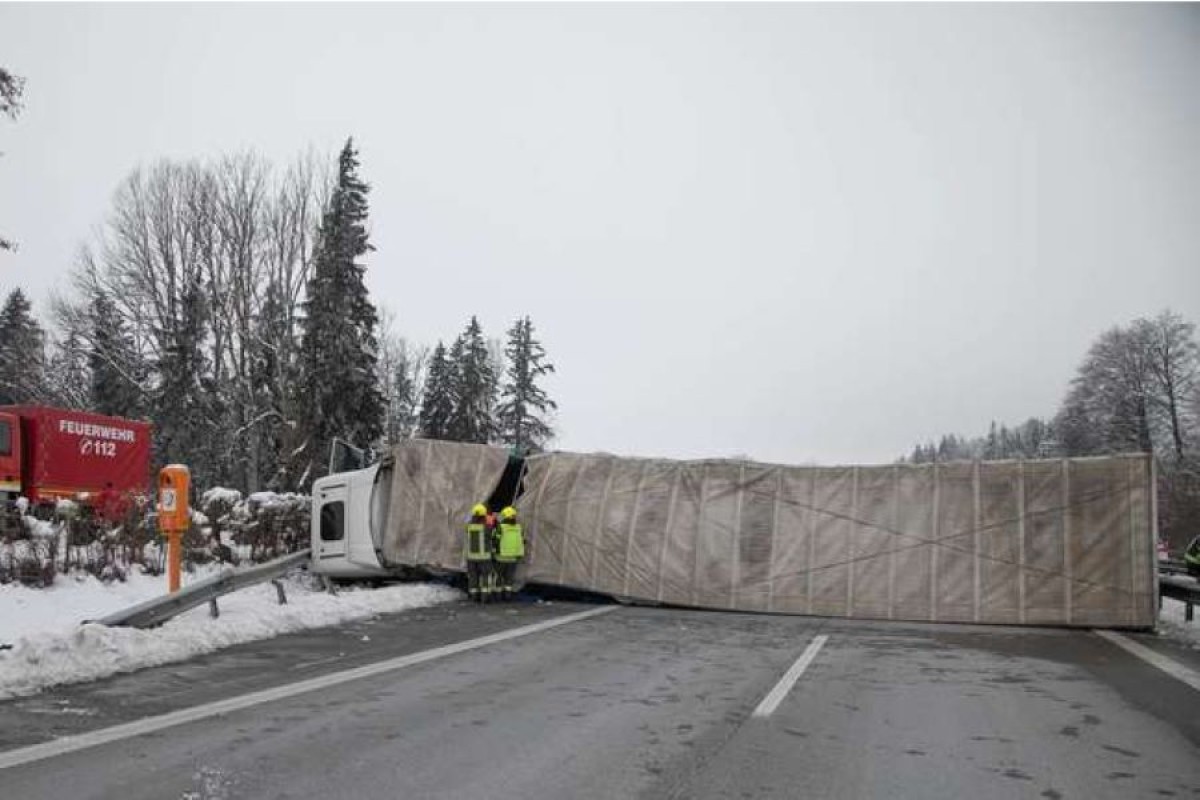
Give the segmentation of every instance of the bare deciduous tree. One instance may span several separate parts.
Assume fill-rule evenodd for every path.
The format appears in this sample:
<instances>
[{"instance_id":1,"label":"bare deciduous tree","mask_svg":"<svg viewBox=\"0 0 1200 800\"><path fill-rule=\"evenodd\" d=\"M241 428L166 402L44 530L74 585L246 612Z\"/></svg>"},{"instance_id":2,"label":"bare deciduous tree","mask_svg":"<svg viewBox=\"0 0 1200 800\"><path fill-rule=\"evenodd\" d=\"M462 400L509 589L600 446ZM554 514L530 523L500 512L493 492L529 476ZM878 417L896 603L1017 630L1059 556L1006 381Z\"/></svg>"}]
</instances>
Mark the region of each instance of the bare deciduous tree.
<instances>
[{"instance_id":1,"label":"bare deciduous tree","mask_svg":"<svg viewBox=\"0 0 1200 800\"><path fill-rule=\"evenodd\" d=\"M428 346L413 344L396 333L395 326L396 313L385 307L380 308L380 344L379 375L387 409L387 417L385 427L385 444L393 444L416 435L419 425L420 401L423 395L429 352Z\"/></svg>"},{"instance_id":2,"label":"bare deciduous tree","mask_svg":"<svg viewBox=\"0 0 1200 800\"><path fill-rule=\"evenodd\" d=\"M1135 324L1140 330L1148 351L1148 366L1153 379L1152 406L1162 420L1161 424L1177 460L1183 460L1190 447L1189 435L1196 425L1190 401L1197 391L1197 372L1200 359L1195 338L1195 327L1173 312L1166 310L1151 320L1138 320Z\"/></svg>"},{"instance_id":3,"label":"bare deciduous tree","mask_svg":"<svg viewBox=\"0 0 1200 800\"><path fill-rule=\"evenodd\" d=\"M158 429L158 458L187 461L200 484L229 483L251 492L266 484L277 487L287 485L295 436L300 301L310 266L324 188L311 155L280 174L254 153L209 162L162 162L146 170L134 170L116 193L107 223L92 246L82 249L73 277L74 299L56 298L54 308L59 329L139 391ZM94 299L104 297L128 338L128 351L117 358L97 345Z\"/></svg>"}]
</instances>

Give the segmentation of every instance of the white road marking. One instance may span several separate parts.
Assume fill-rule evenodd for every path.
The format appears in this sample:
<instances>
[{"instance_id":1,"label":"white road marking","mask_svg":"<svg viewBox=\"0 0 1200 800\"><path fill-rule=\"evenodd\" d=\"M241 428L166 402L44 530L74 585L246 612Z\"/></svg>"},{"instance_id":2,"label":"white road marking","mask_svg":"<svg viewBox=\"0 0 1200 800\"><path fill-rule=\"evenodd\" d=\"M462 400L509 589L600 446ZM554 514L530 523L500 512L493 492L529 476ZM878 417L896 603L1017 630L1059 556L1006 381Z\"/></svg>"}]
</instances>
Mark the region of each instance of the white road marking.
<instances>
[{"instance_id":1,"label":"white road marking","mask_svg":"<svg viewBox=\"0 0 1200 800\"><path fill-rule=\"evenodd\" d=\"M1200 691L1200 673L1176 661L1126 637L1116 632L1097 629L1094 633L1138 657L1186 684L1193 689Z\"/></svg>"},{"instance_id":2,"label":"white road marking","mask_svg":"<svg viewBox=\"0 0 1200 800\"><path fill-rule=\"evenodd\" d=\"M770 716L810 665L828 639L828 635L817 635L809 644L797 660L764 698L752 713L753 717L763 717Z\"/></svg>"},{"instance_id":3,"label":"white road marking","mask_svg":"<svg viewBox=\"0 0 1200 800\"><path fill-rule=\"evenodd\" d=\"M0 770L30 763L228 713L408 667L540 632L616 610L618 606L605 606L501 632L339 672L135 721L0 753Z\"/></svg>"}]
</instances>

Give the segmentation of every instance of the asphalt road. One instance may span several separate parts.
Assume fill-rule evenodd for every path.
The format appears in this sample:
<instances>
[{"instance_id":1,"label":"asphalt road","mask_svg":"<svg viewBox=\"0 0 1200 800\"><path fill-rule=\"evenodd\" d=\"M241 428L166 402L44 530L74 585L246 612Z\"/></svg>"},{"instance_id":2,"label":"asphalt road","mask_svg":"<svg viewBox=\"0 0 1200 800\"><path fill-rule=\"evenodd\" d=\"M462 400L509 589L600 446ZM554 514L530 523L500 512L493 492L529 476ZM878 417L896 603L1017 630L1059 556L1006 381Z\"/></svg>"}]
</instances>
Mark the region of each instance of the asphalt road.
<instances>
[{"instance_id":1,"label":"asphalt road","mask_svg":"<svg viewBox=\"0 0 1200 800\"><path fill-rule=\"evenodd\" d=\"M22 765L0 769L0 798L321 798L820 798L1075 798L1200 797L1200 693L1089 632L850 622L791 617L621 607L604 615L323 689ZM462 605L389 616L361 624L238 647L184 664L158 668L0 705L0 752L369 664L579 611L581 606L558 604L484 608ZM816 635L829 637L807 670L769 718L751 714Z\"/></svg>"}]
</instances>

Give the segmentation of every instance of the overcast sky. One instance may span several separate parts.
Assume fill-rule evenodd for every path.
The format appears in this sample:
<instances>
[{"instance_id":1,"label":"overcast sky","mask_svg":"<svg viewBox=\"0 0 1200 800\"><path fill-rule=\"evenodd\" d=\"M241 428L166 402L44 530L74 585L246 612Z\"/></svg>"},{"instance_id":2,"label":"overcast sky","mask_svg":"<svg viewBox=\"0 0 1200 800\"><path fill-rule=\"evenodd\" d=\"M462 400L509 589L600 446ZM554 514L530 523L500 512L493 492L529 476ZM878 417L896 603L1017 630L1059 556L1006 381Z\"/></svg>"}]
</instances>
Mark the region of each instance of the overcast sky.
<instances>
[{"instance_id":1,"label":"overcast sky","mask_svg":"<svg viewBox=\"0 0 1200 800\"><path fill-rule=\"evenodd\" d=\"M1052 414L1088 344L1105 328L1169 306L1200 323L1200 9L1196 6L443 5L31 6L0 4L0 64L27 78L27 109L16 123L0 122L0 230L21 242L19 254L0 254L0 292L25 286L43 313L50 289L64 281L79 245L102 223L117 184L136 165L254 149L281 165L312 146L332 156L348 134L360 144L363 175L372 185L369 284L377 300L397 311L399 332L420 343L453 338L473 312L496 337L519 315L530 314L560 372L548 387L561 406L559 448L684 457L744 455L787 463L887 462L941 432L984 433L989 423Z\"/></svg>"}]
</instances>

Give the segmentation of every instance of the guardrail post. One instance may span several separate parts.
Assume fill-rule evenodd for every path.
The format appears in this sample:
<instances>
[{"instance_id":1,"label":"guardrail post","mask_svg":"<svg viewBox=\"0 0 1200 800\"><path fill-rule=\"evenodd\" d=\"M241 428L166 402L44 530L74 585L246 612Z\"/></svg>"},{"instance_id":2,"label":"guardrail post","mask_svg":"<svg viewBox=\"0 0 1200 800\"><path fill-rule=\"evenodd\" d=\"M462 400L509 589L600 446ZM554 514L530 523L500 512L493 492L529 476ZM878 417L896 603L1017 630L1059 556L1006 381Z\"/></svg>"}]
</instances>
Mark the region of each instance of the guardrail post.
<instances>
[{"instance_id":1,"label":"guardrail post","mask_svg":"<svg viewBox=\"0 0 1200 800\"><path fill-rule=\"evenodd\" d=\"M275 588L277 593L278 604L283 605L287 604L287 599L284 587L282 583L278 578L271 581Z\"/></svg>"},{"instance_id":2,"label":"guardrail post","mask_svg":"<svg viewBox=\"0 0 1200 800\"><path fill-rule=\"evenodd\" d=\"M1188 601L1185 605L1185 622L1192 622L1194 618L1194 604Z\"/></svg>"},{"instance_id":3,"label":"guardrail post","mask_svg":"<svg viewBox=\"0 0 1200 800\"><path fill-rule=\"evenodd\" d=\"M218 618L220 614L217 598L214 597L209 600L209 605L210 617L214 618Z\"/></svg>"}]
</instances>

